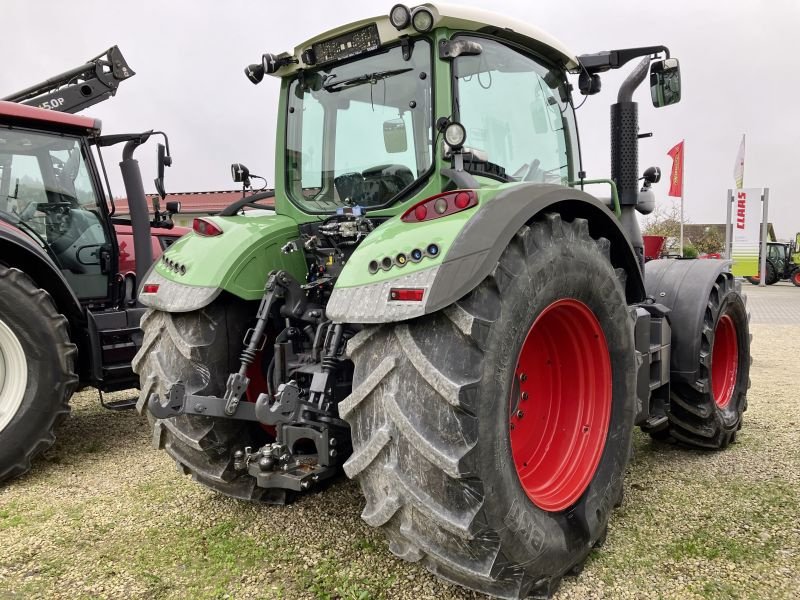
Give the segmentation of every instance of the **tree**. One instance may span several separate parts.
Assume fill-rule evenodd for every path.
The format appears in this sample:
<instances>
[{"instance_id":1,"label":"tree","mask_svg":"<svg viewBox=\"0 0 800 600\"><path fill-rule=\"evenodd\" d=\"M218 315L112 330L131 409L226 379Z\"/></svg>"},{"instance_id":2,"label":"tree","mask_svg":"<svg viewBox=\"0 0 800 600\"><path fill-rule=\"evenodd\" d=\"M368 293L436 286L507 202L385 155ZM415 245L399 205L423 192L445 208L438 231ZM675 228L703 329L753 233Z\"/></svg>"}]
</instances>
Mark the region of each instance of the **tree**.
<instances>
[{"instance_id":1,"label":"tree","mask_svg":"<svg viewBox=\"0 0 800 600\"><path fill-rule=\"evenodd\" d=\"M663 204L657 206L654 212L644 218L643 235L664 236L666 239L663 251L672 254L677 254L680 249L680 232L681 228L680 213L679 207L672 205L667 206ZM684 224L689 221L684 220Z\"/></svg>"},{"instance_id":2,"label":"tree","mask_svg":"<svg viewBox=\"0 0 800 600\"><path fill-rule=\"evenodd\" d=\"M697 239L693 239L692 241L698 252L702 254L713 253L723 253L724 249L724 240L719 231L714 227L706 227L702 236Z\"/></svg>"}]
</instances>

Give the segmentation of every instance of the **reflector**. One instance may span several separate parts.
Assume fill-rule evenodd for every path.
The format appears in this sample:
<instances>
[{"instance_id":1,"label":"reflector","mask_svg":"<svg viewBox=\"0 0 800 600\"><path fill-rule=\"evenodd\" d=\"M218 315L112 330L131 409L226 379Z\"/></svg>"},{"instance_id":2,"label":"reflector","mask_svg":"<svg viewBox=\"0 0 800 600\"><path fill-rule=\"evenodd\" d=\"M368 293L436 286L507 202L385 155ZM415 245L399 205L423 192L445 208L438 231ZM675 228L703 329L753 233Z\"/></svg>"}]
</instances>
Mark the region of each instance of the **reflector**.
<instances>
[{"instance_id":1,"label":"reflector","mask_svg":"<svg viewBox=\"0 0 800 600\"><path fill-rule=\"evenodd\" d=\"M417 302L422 301L424 294L424 288L391 288L389 299L393 301L410 301Z\"/></svg>"}]
</instances>

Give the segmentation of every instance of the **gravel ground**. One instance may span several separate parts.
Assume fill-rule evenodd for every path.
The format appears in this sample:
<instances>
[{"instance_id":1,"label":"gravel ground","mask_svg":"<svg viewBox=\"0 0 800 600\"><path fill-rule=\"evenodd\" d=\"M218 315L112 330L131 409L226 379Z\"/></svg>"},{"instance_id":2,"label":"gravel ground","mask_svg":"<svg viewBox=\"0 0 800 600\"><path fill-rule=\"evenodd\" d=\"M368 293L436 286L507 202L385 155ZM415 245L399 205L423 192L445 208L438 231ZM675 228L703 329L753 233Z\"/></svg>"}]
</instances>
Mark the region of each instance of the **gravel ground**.
<instances>
[{"instance_id":1,"label":"gravel ground","mask_svg":"<svg viewBox=\"0 0 800 600\"><path fill-rule=\"evenodd\" d=\"M225 499L180 476L164 453L151 450L146 420L132 413L111 413L100 408L95 391L87 390L74 397L74 414L60 430L57 444L29 475L0 490L0 598L477 598L472 594L438 581L421 567L392 558L381 536L359 520L363 502L356 485L342 478L327 489L287 507L260 507ZM796 598L800 593L800 388L797 375L800 325L754 325L752 387L745 425L737 444L722 453L701 453L655 443L637 431L635 456L626 479L625 503L613 516L607 544L593 554L582 576L565 580L557 600L597 598Z\"/></svg>"}]
</instances>

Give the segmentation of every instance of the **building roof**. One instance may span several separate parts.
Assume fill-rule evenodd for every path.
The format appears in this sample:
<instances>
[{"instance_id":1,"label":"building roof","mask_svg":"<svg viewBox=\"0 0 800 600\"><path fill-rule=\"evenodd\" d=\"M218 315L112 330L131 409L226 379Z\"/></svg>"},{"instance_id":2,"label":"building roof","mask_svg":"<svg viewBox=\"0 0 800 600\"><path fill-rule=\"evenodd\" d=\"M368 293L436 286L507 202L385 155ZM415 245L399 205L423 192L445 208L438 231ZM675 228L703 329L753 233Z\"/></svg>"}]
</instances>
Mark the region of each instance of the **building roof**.
<instances>
[{"instance_id":1,"label":"building roof","mask_svg":"<svg viewBox=\"0 0 800 600\"><path fill-rule=\"evenodd\" d=\"M241 190L226 191L186 192L168 193L162 204L162 209L165 208L165 203L169 201L177 201L181 203L181 214L208 214L218 212L243 196ZM127 198L114 199L116 214L129 214ZM262 202L266 209L275 205L269 201ZM156 194L147 194L148 201L158 197Z\"/></svg>"},{"instance_id":2,"label":"building roof","mask_svg":"<svg viewBox=\"0 0 800 600\"><path fill-rule=\"evenodd\" d=\"M34 122L64 125L79 128L90 130L94 133L99 133L101 128L101 122L93 118L34 107L13 102L0 101L0 119L7 120L24 120Z\"/></svg>"}]
</instances>

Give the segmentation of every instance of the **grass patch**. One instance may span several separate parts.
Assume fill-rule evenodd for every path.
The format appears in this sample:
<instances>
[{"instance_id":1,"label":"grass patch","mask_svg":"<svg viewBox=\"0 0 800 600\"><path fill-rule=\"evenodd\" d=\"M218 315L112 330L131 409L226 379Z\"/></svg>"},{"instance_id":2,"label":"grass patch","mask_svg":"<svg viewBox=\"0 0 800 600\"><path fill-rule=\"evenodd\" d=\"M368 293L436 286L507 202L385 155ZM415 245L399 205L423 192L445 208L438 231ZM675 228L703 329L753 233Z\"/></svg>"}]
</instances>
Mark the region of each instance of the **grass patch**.
<instances>
[{"instance_id":1,"label":"grass patch","mask_svg":"<svg viewBox=\"0 0 800 600\"><path fill-rule=\"evenodd\" d=\"M272 535L259 540L238 529L235 521L225 520L206 528L176 523L166 526L154 526L144 530L129 563L135 574L145 581L150 592L156 595L179 590L193 598L217 598L233 592L241 582L244 576L262 570L265 563L275 567L275 559L283 554L284 542Z\"/></svg>"},{"instance_id":2,"label":"grass patch","mask_svg":"<svg viewBox=\"0 0 800 600\"><path fill-rule=\"evenodd\" d=\"M0 509L0 531L16 528L35 528L42 524L51 520L55 513L53 508L46 506L42 507L32 504L24 504L17 502L10 502Z\"/></svg>"},{"instance_id":3,"label":"grass patch","mask_svg":"<svg viewBox=\"0 0 800 600\"><path fill-rule=\"evenodd\" d=\"M393 575L386 579L359 576L353 573L337 559L325 558L312 568L306 570L301 579L306 589L322 600L383 600L389 597L386 592L396 583L396 579Z\"/></svg>"}]
</instances>

